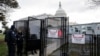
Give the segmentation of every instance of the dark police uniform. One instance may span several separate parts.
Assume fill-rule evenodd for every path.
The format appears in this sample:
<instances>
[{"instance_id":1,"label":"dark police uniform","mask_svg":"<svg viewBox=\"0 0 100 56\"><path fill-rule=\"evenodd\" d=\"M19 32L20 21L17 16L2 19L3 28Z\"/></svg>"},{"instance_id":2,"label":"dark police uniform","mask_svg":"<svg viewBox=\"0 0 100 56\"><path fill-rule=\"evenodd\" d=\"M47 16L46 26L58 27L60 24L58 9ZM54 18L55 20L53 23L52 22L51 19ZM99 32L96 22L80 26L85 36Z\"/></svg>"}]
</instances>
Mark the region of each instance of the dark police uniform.
<instances>
[{"instance_id":1,"label":"dark police uniform","mask_svg":"<svg viewBox=\"0 0 100 56\"><path fill-rule=\"evenodd\" d=\"M22 56L23 46L23 36L22 32L18 32L17 35L17 56Z\"/></svg>"},{"instance_id":2,"label":"dark police uniform","mask_svg":"<svg viewBox=\"0 0 100 56\"><path fill-rule=\"evenodd\" d=\"M14 30L15 29L14 26L11 26L11 29L7 30L5 34L5 41L7 42L8 52L8 56L15 56L15 46L16 34Z\"/></svg>"}]
</instances>

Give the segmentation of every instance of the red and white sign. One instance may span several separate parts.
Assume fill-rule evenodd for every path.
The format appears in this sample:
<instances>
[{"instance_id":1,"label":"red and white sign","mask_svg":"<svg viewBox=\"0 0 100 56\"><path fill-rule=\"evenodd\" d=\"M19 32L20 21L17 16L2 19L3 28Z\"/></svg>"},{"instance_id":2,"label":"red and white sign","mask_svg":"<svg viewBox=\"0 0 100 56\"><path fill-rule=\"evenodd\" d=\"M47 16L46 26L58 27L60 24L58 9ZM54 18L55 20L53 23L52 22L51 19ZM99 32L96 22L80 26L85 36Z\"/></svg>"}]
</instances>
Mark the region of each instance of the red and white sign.
<instances>
[{"instance_id":1,"label":"red and white sign","mask_svg":"<svg viewBox=\"0 0 100 56\"><path fill-rule=\"evenodd\" d=\"M48 29L48 37L53 38L58 38L62 36L62 31L58 29Z\"/></svg>"},{"instance_id":2,"label":"red and white sign","mask_svg":"<svg viewBox=\"0 0 100 56\"><path fill-rule=\"evenodd\" d=\"M73 34L72 37L72 43L81 44L85 44L85 35L83 34Z\"/></svg>"}]
</instances>

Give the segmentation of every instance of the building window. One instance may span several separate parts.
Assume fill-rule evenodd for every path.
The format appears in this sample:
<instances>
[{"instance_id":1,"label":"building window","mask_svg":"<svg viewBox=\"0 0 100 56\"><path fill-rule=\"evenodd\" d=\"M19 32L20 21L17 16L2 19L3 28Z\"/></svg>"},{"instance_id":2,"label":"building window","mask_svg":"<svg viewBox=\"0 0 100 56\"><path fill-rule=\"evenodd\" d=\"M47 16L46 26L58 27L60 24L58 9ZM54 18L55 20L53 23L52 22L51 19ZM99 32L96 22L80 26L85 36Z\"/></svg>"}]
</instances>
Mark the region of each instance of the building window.
<instances>
[{"instance_id":1,"label":"building window","mask_svg":"<svg viewBox=\"0 0 100 56\"><path fill-rule=\"evenodd\" d=\"M92 30L92 27L87 27L87 30Z\"/></svg>"},{"instance_id":2,"label":"building window","mask_svg":"<svg viewBox=\"0 0 100 56\"><path fill-rule=\"evenodd\" d=\"M78 28L75 27L75 32L79 32Z\"/></svg>"},{"instance_id":3,"label":"building window","mask_svg":"<svg viewBox=\"0 0 100 56\"><path fill-rule=\"evenodd\" d=\"M82 34L86 34L86 32L82 32Z\"/></svg>"}]
</instances>

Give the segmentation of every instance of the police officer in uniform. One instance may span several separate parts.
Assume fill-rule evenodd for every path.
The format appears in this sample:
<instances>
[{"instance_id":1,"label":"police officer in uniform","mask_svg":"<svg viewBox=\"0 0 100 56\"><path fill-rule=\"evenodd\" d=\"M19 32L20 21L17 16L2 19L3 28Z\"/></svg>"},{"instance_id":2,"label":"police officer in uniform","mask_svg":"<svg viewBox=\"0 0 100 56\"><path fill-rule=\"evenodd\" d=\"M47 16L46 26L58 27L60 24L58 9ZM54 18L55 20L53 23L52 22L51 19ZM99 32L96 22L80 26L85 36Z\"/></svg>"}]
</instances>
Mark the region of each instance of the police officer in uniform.
<instances>
[{"instance_id":1,"label":"police officer in uniform","mask_svg":"<svg viewBox=\"0 0 100 56\"><path fill-rule=\"evenodd\" d=\"M15 56L15 43L16 39L15 26L13 24L10 29L5 32L5 41L7 42L8 52L8 56Z\"/></svg>"},{"instance_id":2,"label":"police officer in uniform","mask_svg":"<svg viewBox=\"0 0 100 56\"><path fill-rule=\"evenodd\" d=\"M21 30L18 30L17 35L17 56L22 56L23 46L23 35Z\"/></svg>"}]
</instances>

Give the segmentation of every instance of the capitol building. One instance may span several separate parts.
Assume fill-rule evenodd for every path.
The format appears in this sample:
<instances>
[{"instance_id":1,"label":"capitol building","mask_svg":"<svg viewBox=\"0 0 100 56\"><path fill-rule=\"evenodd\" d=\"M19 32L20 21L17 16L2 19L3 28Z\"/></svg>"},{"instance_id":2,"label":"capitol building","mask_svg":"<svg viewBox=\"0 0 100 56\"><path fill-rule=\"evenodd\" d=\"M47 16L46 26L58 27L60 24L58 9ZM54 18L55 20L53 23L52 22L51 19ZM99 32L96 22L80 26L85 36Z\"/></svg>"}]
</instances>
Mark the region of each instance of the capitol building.
<instances>
[{"instance_id":1,"label":"capitol building","mask_svg":"<svg viewBox=\"0 0 100 56\"><path fill-rule=\"evenodd\" d=\"M25 18L23 18L19 20L15 21L15 26L17 26L19 30L20 29L22 28L23 33L25 29L23 26L25 26L25 24L23 24L23 22L28 20L29 18L30 17L32 17L30 19L33 19L29 21L30 35L35 34L37 35L37 39L40 39L40 24L41 26L40 22L38 22L38 23L34 21L34 18L37 19L45 19L49 17L52 17L50 18L54 17L67 17L66 12L65 12L63 8L62 10L62 6L61 3L59 3L59 7L55 14L56 15L46 14L46 13L39 15L35 16L29 16ZM47 52L49 52L49 54L53 52L55 50L61 46L59 45L63 45L60 43L60 39L47 39ZM58 26L62 23L61 22L60 20L56 22L55 20L50 20L52 19L48 20L48 25L54 26ZM73 22L69 22L69 25L74 25L77 23ZM49 48L50 49L52 50L50 52ZM52 46L54 48L51 49ZM57 19L59 18L55 18ZM37 20L39 21L41 20Z\"/></svg>"},{"instance_id":2,"label":"capitol building","mask_svg":"<svg viewBox=\"0 0 100 56\"><path fill-rule=\"evenodd\" d=\"M44 13L39 15L33 16L28 16L31 17L38 19L44 19L50 17L67 17L67 15L63 8L62 7L61 2L59 2L59 7L55 14L55 15ZM59 23L52 22L55 20L50 20L48 23L57 25ZM22 18L16 21L18 21L28 20L28 17L24 18ZM69 25L74 25L78 23L75 22L69 22Z\"/></svg>"},{"instance_id":3,"label":"capitol building","mask_svg":"<svg viewBox=\"0 0 100 56\"><path fill-rule=\"evenodd\" d=\"M72 43L72 39L70 38L72 35L73 34L85 34L85 38L86 36L85 40L85 44L90 44L91 39L94 41L96 39L91 38L92 36L93 35L100 35L100 22L93 23L79 24L75 23L77 22L69 22L69 32L70 36L69 34L69 40L68 38L69 43ZM23 18L19 20L16 21L18 27L22 26L23 24L22 25L23 21L27 21L29 18L30 17L31 17L32 20L29 21L30 35L32 34L36 34L38 37L36 38L40 39L40 23L38 22L39 23L35 22L34 18L35 19L46 19L46 18L51 17L51 18L54 17L68 17L65 11L63 10L65 9L62 9L61 3L59 3L59 7L55 14L56 15L46 14L47 13L35 16L31 16L25 18ZM47 42L47 52L49 52L49 54L53 52L55 50L59 48L62 44L60 40L60 38L56 39L51 38L50 40L48 37ZM58 24L62 22L57 22L55 21L54 23L54 20L49 20L48 22L48 26L49 25L53 26L51 25L56 26L54 25L59 26ZM84 49L87 50L88 49L89 51L90 46L86 46L87 49ZM77 49L77 50L81 50L80 45ZM25 29L24 27L22 30ZM73 45L71 48L72 50ZM25 23L24 25L26 26ZM69 17L68 19L70 19ZM39 21L41 20L37 20ZM75 46L74 48L76 48ZM58 55L60 55L59 53ZM16 27L16 24L15 25Z\"/></svg>"}]
</instances>

